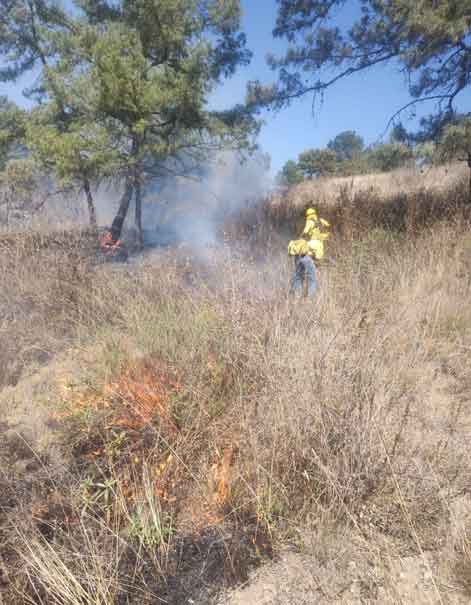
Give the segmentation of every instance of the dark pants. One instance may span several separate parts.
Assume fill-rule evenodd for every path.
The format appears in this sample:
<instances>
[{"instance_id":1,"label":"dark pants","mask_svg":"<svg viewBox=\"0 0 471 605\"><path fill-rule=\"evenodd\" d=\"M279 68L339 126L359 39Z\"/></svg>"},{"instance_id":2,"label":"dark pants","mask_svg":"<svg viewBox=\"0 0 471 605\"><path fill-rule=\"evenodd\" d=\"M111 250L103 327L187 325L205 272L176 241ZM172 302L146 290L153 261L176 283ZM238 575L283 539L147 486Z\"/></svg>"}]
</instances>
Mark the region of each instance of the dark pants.
<instances>
[{"instance_id":1,"label":"dark pants","mask_svg":"<svg viewBox=\"0 0 471 605\"><path fill-rule=\"evenodd\" d=\"M297 293L304 294L304 283L307 282L307 296L312 297L315 293L317 288L316 271L315 265L313 260L310 256L307 255L303 256L295 256L295 274L292 281L291 288L291 293Z\"/></svg>"}]
</instances>

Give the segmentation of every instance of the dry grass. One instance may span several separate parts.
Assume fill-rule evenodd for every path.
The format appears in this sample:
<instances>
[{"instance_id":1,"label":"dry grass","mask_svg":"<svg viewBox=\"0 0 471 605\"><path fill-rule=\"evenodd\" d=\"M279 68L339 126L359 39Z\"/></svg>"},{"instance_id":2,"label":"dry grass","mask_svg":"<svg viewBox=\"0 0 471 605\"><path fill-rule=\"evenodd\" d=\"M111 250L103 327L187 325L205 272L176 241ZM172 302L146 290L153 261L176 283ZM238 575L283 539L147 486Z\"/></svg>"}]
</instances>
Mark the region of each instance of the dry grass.
<instances>
[{"instance_id":1,"label":"dry grass","mask_svg":"<svg viewBox=\"0 0 471 605\"><path fill-rule=\"evenodd\" d=\"M281 194L275 194L268 198L264 204L246 207L225 229L230 233L243 234L252 242L278 246L280 233L286 238L292 238L294 233L300 233L303 226L303 210L314 205L323 217L331 220L336 241L340 235L344 239L357 240L377 229L406 234L413 237L438 222L445 220L455 220L456 214L462 214L464 208L469 215L469 197L467 173L462 165L433 168L423 173L403 170L377 175L319 179L305 182Z\"/></svg>"},{"instance_id":2,"label":"dry grass","mask_svg":"<svg viewBox=\"0 0 471 605\"><path fill-rule=\"evenodd\" d=\"M9 561L8 602L58 605L181 602L209 603L221 587L246 580L251 569L289 546L307 553L309 533L315 535L318 573L333 574L329 561L340 542L327 543L327 535L347 536L366 553L362 559L375 568L398 556L418 557L431 570L435 602L445 599L450 575L466 586L470 565L444 566L451 547L467 561L469 542L463 531L447 543L454 501L469 490L469 419L466 412L471 376L468 360L471 343L470 279L471 241L466 216L455 211L454 218L439 216L431 229L424 224L411 231L377 229L357 236L347 214L330 249L330 263L319 270L320 293L316 301L291 301L286 292L292 268L274 231L265 246L247 254L247 247L227 246L188 259L184 251L154 252L133 265L96 267L80 260L80 270L70 273L78 257L49 249L29 256L11 251L3 257L2 280L12 285L2 303L17 323L5 322L2 335L8 347L3 384L17 381L43 359L24 355L15 372L10 369L21 351L43 349L53 354L72 345L77 368L49 379L49 416L70 459L66 473L56 477L53 466L41 452L39 468L22 476L3 467L7 498L0 502L5 513L3 559ZM379 581L370 575L362 597L381 603ZM25 491L24 480L41 487ZM353 555L347 548L342 565Z\"/></svg>"},{"instance_id":3,"label":"dry grass","mask_svg":"<svg viewBox=\"0 0 471 605\"><path fill-rule=\"evenodd\" d=\"M410 197L422 192L430 192L434 194L447 196L450 190L467 177L468 169L464 164L454 164L420 169L416 168L403 168L386 173L373 174L331 178L325 177L312 181L308 180L290 190L284 200L299 210L313 202L325 206L336 205L339 198L346 190L351 198L363 195L374 196L378 200L384 201L406 194ZM281 199L274 198L274 203L283 203Z\"/></svg>"},{"instance_id":4,"label":"dry grass","mask_svg":"<svg viewBox=\"0 0 471 605\"><path fill-rule=\"evenodd\" d=\"M18 381L24 369L36 363L43 364L65 346L76 327L84 319L82 314L86 304L82 297L89 297L90 277L89 266L94 244L93 235L89 233L73 233L56 232L45 234L33 233L27 234L3 234L0 238L0 386L12 384Z\"/></svg>"}]
</instances>

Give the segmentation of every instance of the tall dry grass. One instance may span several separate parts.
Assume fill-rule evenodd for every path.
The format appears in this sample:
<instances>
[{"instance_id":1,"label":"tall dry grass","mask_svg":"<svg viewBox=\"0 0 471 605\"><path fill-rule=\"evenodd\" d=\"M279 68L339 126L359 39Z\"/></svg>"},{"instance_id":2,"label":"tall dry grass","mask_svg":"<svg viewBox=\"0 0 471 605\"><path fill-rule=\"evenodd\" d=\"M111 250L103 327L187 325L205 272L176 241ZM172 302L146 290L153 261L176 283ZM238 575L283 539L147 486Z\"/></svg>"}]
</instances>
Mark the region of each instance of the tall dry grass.
<instances>
[{"instance_id":1,"label":"tall dry grass","mask_svg":"<svg viewBox=\"0 0 471 605\"><path fill-rule=\"evenodd\" d=\"M390 172L340 177L324 177L313 180L307 180L289 190L283 199L299 210L313 201L324 206L336 205L338 199L346 190L351 198L364 195L384 201L406 194L411 197L425 192L434 195L440 195L448 197L450 191L467 178L468 170L464 163L418 168L401 168ZM283 203L281 199L274 197L274 203Z\"/></svg>"},{"instance_id":2,"label":"tall dry grass","mask_svg":"<svg viewBox=\"0 0 471 605\"><path fill-rule=\"evenodd\" d=\"M331 221L335 235L344 238L358 240L375 229L384 229L388 231L406 233L412 238L424 229L444 220L452 220L464 211L469 213L470 203L468 186L465 168L459 165L438 167L422 172L401 170L389 173L351 177L317 179L313 181L307 181L283 193L270 195L263 204L249 205L239 213L237 217L232 217L226 229L230 233L243 233L250 241L279 245L279 233L286 239L302 231L305 209L311 206L316 207L321 215Z\"/></svg>"},{"instance_id":3,"label":"tall dry grass","mask_svg":"<svg viewBox=\"0 0 471 605\"><path fill-rule=\"evenodd\" d=\"M44 364L69 342L68 337L74 333L78 323L84 323L83 313L87 306L88 290L90 286L90 261L96 247L92 232L65 232L2 234L0 238L0 386L16 383L24 370L35 364Z\"/></svg>"},{"instance_id":4,"label":"tall dry grass","mask_svg":"<svg viewBox=\"0 0 471 605\"><path fill-rule=\"evenodd\" d=\"M221 586L247 579L250 568L273 556L287 543L301 550L309 527L323 537L331 527L347 527L372 553L374 565L382 558L377 546L380 535L395 553L434 554L438 562L432 571L438 598L445 598L449 576L467 586L469 569L454 552L468 552L468 538L461 532L450 544L450 516L455 500L469 489L469 422L466 405L471 379L468 358L471 341L470 291L471 239L465 214L451 214L411 230L377 228L357 231L346 215L329 251L331 261L319 269L320 292L315 300L292 300L287 293L292 267L276 232L257 250L230 244L194 256L193 251L156 251L129 265L96 267L84 263L79 273L55 275L68 253L46 266L40 253L4 265L2 276L15 286L3 304L17 319L16 332L4 332L5 342L52 351L73 345L77 368L51 382L52 414L61 427L63 451L70 457L67 478L53 479L35 498L20 489L21 479L2 469L11 493L1 531L9 545L11 602L78 605L84 603L209 602ZM52 472L45 461L38 477ZM4 382L14 380L9 369Z\"/></svg>"}]
</instances>

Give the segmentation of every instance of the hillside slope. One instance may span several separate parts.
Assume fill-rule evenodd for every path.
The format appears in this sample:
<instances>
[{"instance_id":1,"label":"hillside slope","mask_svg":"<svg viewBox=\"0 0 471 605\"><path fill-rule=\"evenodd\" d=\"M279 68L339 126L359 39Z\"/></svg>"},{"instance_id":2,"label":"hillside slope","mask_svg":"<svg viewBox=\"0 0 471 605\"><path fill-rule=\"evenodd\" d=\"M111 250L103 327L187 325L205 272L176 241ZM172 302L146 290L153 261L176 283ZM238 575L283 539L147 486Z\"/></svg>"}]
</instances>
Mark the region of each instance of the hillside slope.
<instances>
[{"instance_id":1,"label":"hillside slope","mask_svg":"<svg viewBox=\"0 0 471 605\"><path fill-rule=\"evenodd\" d=\"M328 249L329 261L319 269L320 290L316 300L293 300L287 292L292 270L282 237L264 222L255 233L271 233L267 240L228 241L198 257L191 248L160 250L126 265L97 266L77 249L40 249L32 254L16 243L0 259L1 298L0 461L4 489L0 497L0 591L6 604L139 605L146 603L263 603L284 605L310 603L466 603L471 593L470 421L471 243L469 213L466 206L409 230L380 227L356 231L346 214Z\"/></svg>"}]
</instances>

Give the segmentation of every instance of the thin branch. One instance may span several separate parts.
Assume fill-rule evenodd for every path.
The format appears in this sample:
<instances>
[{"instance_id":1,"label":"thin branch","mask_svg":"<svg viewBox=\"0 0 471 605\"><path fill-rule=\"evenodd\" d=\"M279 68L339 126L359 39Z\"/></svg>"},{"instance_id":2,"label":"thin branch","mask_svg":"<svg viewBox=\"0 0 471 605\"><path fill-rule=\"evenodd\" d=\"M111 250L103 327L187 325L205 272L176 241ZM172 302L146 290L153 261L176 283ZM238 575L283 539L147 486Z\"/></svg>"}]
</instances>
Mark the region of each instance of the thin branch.
<instances>
[{"instance_id":1,"label":"thin branch","mask_svg":"<svg viewBox=\"0 0 471 605\"><path fill-rule=\"evenodd\" d=\"M413 106L419 103L434 100L438 100L442 101L445 99L449 99L451 95L449 94L443 95L434 95L415 99L407 103L398 110L392 115L388 121L385 129L380 136L380 140L384 137L386 133L399 115L408 108Z\"/></svg>"},{"instance_id":2,"label":"thin branch","mask_svg":"<svg viewBox=\"0 0 471 605\"><path fill-rule=\"evenodd\" d=\"M326 82L319 82L312 86L305 87L292 94L284 95L280 93L278 98L287 100L290 99L298 98L310 92L318 93L325 90L334 84L339 80L345 77L349 76L373 66L391 59L397 56L398 52L393 52L369 62L368 64L354 67L350 67L335 76Z\"/></svg>"}]
</instances>

